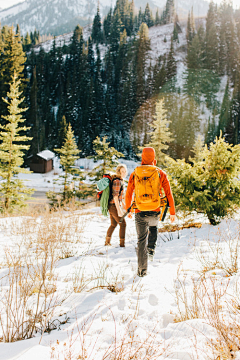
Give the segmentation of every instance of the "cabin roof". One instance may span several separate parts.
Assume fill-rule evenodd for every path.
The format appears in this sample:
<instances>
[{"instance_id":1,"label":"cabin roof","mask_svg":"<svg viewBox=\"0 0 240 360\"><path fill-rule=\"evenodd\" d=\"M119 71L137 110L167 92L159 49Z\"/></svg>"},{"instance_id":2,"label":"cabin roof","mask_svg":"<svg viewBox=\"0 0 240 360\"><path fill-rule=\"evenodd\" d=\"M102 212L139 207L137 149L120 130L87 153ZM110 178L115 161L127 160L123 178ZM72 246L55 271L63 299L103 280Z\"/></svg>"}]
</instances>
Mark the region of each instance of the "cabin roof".
<instances>
[{"instance_id":1,"label":"cabin roof","mask_svg":"<svg viewBox=\"0 0 240 360\"><path fill-rule=\"evenodd\" d=\"M48 150L44 150L42 151L36 154L40 157L47 161L54 158L55 156L55 155L52 151Z\"/></svg>"}]
</instances>

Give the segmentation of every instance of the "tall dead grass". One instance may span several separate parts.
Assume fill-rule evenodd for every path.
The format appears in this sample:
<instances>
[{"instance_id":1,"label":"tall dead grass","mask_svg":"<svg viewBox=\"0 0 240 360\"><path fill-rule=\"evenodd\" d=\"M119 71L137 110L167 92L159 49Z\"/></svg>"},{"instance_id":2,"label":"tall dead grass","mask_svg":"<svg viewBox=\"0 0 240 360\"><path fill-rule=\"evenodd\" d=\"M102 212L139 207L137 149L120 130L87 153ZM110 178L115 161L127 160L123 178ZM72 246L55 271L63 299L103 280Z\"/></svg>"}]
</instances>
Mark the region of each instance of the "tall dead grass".
<instances>
[{"instance_id":1,"label":"tall dead grass","mask_svg":"<svg viewBox=\"0 0 240 360\"><path fill-rule=\"evenodd\" d=\"M224 360L235 359L237 351L240 351L240 301L238 287L233 295L233 289L228 287L232 276L238 273L239 265L239 245L240 235L238 226L235 232L227 230L218 232L220 240L214 244L209 244L199 251L197 257L201 265L201 269L198 278L190 278L183 274L182 268L179 269L175 283L175 298L178 310L175 318L175 322L193 319L201 319L213 328L215 335L210 338L206 337L206 341L209 352L209 359L214 360ZM224 275L215 276L217 269L221 269Z\"/></svg>"},{"instance_id":2,"label":"tall dead grass","mask_svg":"<svg viewBox=\"0 0 240 360\"><path fill-rule=\"evenodd\" d=\"M52 319L56 308L62 300L58 299L57 291L57 279L55 269L59 260L76 254L77 245L82 241L82 232L85 225L84 219L75 215L63 216L56 214L46 214L40 217L27 217L14 220L1 227L6 237L14 241L14 246L5 247L2 266L4 270L4 274L0 280L1 291L0 300L0 328L2 341L9 342L30 338L37 332L42 333L46 331L50 331L56 327Z\"/></svg>"}]
</instances>

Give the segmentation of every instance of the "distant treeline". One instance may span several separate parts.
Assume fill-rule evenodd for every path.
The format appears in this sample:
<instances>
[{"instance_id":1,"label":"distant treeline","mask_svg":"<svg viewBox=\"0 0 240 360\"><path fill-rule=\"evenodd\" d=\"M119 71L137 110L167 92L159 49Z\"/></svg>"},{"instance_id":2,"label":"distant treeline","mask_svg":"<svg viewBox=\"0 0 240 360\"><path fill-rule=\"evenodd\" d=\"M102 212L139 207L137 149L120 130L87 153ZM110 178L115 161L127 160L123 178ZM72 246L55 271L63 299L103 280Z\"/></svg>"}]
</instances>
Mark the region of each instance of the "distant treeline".
<instances>
[{"instance_id":1,"label":"distant treeline","mask_svg":"<svg viewBox=\"0 0 240 360\"><path fill-rule=\"evenodd\" d=\"M196 27L199 23L194 21L193 13L189 14L187 28L187 36L188 50L187 57L188 71L186 85L186 91L196 99L196 101L201 102L201 96L204 95L207 106L212 111L212 116L209 120L209 124L207 138L207 142L211 141L222 131L229 143L237 144L240 143L240 10L234 11L231 4L224 1L218 6L212 2L210 2L205 26L201 25ZM215 100L213 101L212 93L217 92L220 79L222 75L227 75L228 79L225 90L225 94L221 106Z\"/></svg>"},{"instance_id":2,"label":"distant treeline","mask_svg":"<svg viewBox=\"0 0 240 360\"><path fill-rule=\"evenodd\" d=\"M109 29L107 35L98 42L93 28L93 35L86 43L83 39L82 28L78 26L74 30L72 40L69 46L57 47L54 40L51 51L46 53L42 47L38 54L33 50L28 54L25 69L25 77L29 78L26 90L26 101L28 108L26 115L27 125L31 127L30 134L34 139L30 150L30 154L45 148L53 149L61 144L61 126L63 115L71 124L82 156L90 155L93 151L92 143L96 136L102 136L107 135L112 146L129 156L135 156L129 138L132 121L138 109L147 99L158 93L160 88L176 73L176 65L173 54L173 46L167 55L158 59L153 67L149 61L149 53L151 46L148 34L148 25L142 20L131 32L132 36L128 37L127 20L131 14L131 3L126 0L118 1L113 11L109 13L104 21L105 27L108 20ZM123 10L124 5L125 26L119 15ZM112 12L111 20L108 18Z\"/></svg>"}]
</instances>

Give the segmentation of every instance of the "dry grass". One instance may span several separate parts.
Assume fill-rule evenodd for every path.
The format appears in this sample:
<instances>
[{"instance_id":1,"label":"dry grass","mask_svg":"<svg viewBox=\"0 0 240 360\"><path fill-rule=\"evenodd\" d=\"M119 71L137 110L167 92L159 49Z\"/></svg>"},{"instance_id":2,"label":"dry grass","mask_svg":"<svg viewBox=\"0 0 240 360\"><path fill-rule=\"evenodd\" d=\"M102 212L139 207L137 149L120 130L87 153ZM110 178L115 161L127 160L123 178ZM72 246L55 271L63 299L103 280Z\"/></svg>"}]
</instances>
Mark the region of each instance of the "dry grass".
<instances>
[{"instance_id":1,"label":"dry grass","mask_svg":"<svg viewBox=\"0 0 240 360\"><path fill-rule=\"evenodd\" d=\"M3 262L4 275L0 280L1 291L0 302L0 327L2 331L2 341L9 342L30 338L37 332L41 333L56 328L56 325L52 319L55 309L60 303L57 294L57 279L55 273L56 266L59 260L76 254L76 249L81 241L82 233L85 224L84 220L75 215L71 214L64 216L60 214L52 214L48 213L44 216L38 217L26 217L15 219L10 223L6 222L1 229L4 233L6 237L11 238L15 242L14 246L5 248L5 254Z\"/></svg>"},{"instance_id":2,"label":"dry grass","mask_svg":"<svg viewBox=\"0 0 240 360\"><path fill-rule=\"evenodd\" d=\"M175 298L177 305L178 311L175 317L175 322L193 319L201 319L213 328L213 338L206 338L206 341L210 360L224 360L235 359L236 352L240 351L240 304L238 288L235 295L229 294L233 291L229 289L230 277L238 272L238 266L239 228L237 228L235 233L229 229L223 232L219 230L219 236L220 240L214 244L209 244L203 248L198 253L198 259L202 267L198 279L188 278L180 268L174 285L175 291ZM216 269L220 269L225 272L225 277L216 277L215 274Z\"/></svg>"},{"instance_id":3,"label":"dry grass","mask_svg":"<svg viewBox=\"0 0 240 360\"><path fill-rule=\"evenodd\" d=\"M95 360L97 355L99 359L99 354L100 350L103 354L101 356L101 360L138 360L142 359L151 360L156 360L165 355L168 348L165 346L164 341L159 341L158 334L153 325L153 331L149 333L146 333L145 339L141 340L135 332L137 328L136 322L132 319L129 320L126 325L125 330L121 336L118 335L117 325L112 312L109 308L115 327L114 335L112 333L112 343L105 351L98 347L98 338L97 336L93 342L91 335L91 329L94 324L96 313L94 316L87 319L79 327L79 325L68 334L68 339L63 343L56 342L51 348L51 360Z\"/></svg>"},{"instance_id":4,"label":"dry grass","mask_svg":"<svg viewBox=\"0 0 240 360\"><path fill-rule=\"evenodd\" d=\"M227 276L232 276L238 272L239 255L240 237L240 231L239 226L235 229L234 235L232 229L228 229L225 231L219 231L218 235L219 239L217 243L212 243L208 242L205 247L201 247L196 253L196 258L200 263L202 267L201 271L203 274L209 271L212 271L216 269L220 269L224 271Z\"/></svg>"},{"instance_id":5,"label":"dry grass","mask_svg":"<svg viewBox=\"0 0 240 360\"><path fill-rule=\"evenodd\" d=\"M73 290L75 293L79 293L85 290L91 292L98 289L103 289L105 288L112 292L116 293L120 292L124 290L124 278L120 272L114 272L107 262L103 261L104 262L100 262L96 268L93 267L93 273L87 276L84 269L83 264L78 268L73 275L72 280L73 286Z\"/></svg>"}]
</instances>

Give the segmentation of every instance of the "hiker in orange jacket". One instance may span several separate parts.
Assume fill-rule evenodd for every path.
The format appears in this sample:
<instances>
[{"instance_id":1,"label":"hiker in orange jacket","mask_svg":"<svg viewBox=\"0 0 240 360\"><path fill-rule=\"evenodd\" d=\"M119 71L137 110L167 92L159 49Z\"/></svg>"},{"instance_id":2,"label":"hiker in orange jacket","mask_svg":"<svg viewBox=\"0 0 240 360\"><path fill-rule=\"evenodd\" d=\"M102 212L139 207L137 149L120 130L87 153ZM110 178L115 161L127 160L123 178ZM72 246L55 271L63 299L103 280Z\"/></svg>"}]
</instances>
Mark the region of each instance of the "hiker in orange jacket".
<instances>
[{"instance_id":1,"label":"hiker in orange jacket","mask_svg":"<svg viewBox=\"0 0 240 360\"><path fill-rule=\"evenodd\" d=\"M154 254L157 240L157 225L159 220L160 214L160 207L159 207L151 211L141 211L137 208L135 211L135 222L138 239L137 253L138 259L138 270L137 275L141 277L147 275L148 255L149 259L153 259ZM160 187L158 191L161 193L162 187L168 200L170 209L170 218L171 222L175 222L175 210L174 201L169 181L165 172L159 168L155 167L159 173ZM132 201L132 197L137 179L134 171L130 176L126 193L125 198L125 204L127 210L131 205ZM142 161L141 165L149 165L156 166L155 152L154 148L147 147L142 150ZM131 217L131 214L128 215Z\"/></svg>"}]
</instances>

